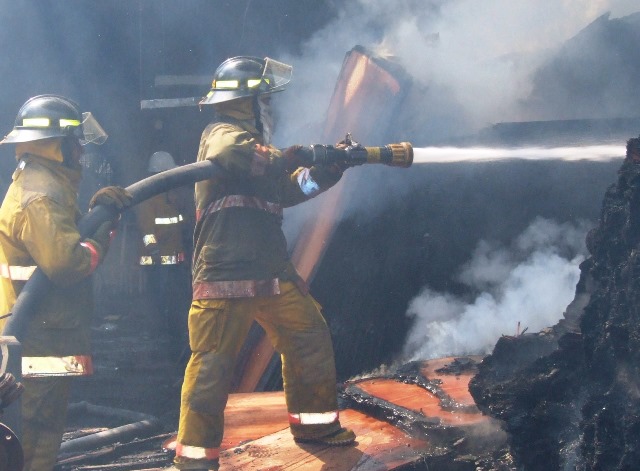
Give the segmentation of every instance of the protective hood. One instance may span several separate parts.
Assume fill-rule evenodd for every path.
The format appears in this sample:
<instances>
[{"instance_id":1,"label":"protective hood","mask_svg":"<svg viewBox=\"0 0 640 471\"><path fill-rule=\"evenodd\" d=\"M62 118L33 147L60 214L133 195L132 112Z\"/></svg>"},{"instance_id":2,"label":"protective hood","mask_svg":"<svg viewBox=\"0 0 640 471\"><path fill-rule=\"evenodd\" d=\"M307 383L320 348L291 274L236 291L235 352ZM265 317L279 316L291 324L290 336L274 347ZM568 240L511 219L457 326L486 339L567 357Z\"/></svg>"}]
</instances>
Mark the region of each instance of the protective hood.
<instances>
[{"instance_id":1,"label":"protective hood","mask_svg":"<svg viewBox=\"0 0 640 471\"><path fill-rule=\"evenodd\" d=\"M62 163L64 159L61 148L62 139L56 138L51 139L44 139L26 142L21 142L16 144L16 159L19 160L25 154L32 154L54 162Z\"/></svg>"}]
</instances>

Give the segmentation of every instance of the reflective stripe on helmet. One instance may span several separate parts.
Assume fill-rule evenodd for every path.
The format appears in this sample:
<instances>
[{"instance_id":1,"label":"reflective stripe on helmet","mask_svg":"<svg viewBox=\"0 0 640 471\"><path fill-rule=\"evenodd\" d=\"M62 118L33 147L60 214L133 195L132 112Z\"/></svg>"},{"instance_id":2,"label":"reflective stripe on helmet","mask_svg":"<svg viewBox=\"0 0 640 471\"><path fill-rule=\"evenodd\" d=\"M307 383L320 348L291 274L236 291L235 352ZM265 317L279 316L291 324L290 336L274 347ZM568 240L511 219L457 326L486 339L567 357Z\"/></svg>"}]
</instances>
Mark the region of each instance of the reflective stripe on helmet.
<instances>
[{"instance_id":1,"label":"reflective stripe on helmet","mask_svg":"<svg viewBox=\"0 0 640 471\"><path fill-rule=\"evenodd\" d=\"M24 118L22 124L23 126L34 127L49 127L50 125L50 120L47 118Z\"/></svg>"},{"instance_id":2,"label":"reflective stripe on helmet","mask_svg":"<svg viewBox=\"0 0 640 471\"><path fill-rule=\"evenodd\" d=\"M24 118L22 121L22 126L27 127L50 127L53 125L51 119L45 117L41 118ZM74 119L68 119L60 118L58 122L59 127L64 127L71 126L76 127L81 125L81 121Z\"/></svg>"},{"instance_id":3,"label":"reflective stripe on helmet","mask_svg":"<svg viewBox=\"0 0 640 471\"><path fill-rule=\"evenodd\" d=\"M53 376L78 376L91 375L93 372L92 357L87 355L78 355L74 356L69 356L57 357L53 356L33 357L22 357L22 377L28 377Z\"/></svg>"},{"instance_id":4,"label":"reflective stripe on helmet","mask_svg":"<svg viewBox=\"0 0 640 471\"><path fill-rule=\"evenodd\" d=\"M217 80L213 82L213 88L220 89L235 89L239 88L240 85L238 80Z\"/></svg>"},{"instance_id":5,"label":"reflective stripe on helmet","mask_svg":"<svg viewBox=\"0 0 640 471\"><path fill-rule=\"evenodd\" d=\"M27 281L31 276L37 267L35 266L16 266L4 264L0 264L0 276L11 280L20 281Z\"/></svg>"},{"instance_id":6,"label":"reflective stripe on helmet","mask_svg":"<svg viewBox=\"0 0 640 471\"><path fill-rule=\"evenodd\" d=\"M236 80L215 80L212 84L212 88L217 90L221 90L223 89L227 90L238 89L241 87L240 81ZM268 84L270 83L269 78L256 78L252 79L247 79L246 84L247 88L254 88L259 86L263 81Z\"/></svg>"},{"instance_id":7,"label":"reflective stripe on helmet","mask_svg":"<svg viewBox=\"0 0 640 471\"><path fill-rule=\"evenodd\" d=\"M208 448L184 445L177 442L175 452L176 450L176 456L193 459L200 459L213 460L219 458L219 448Z\"/></svg>"},{"instance_id":8,"label":"reflective stripe on helmet","mask_svg":"<svg viewBox=\"0 0 640 471\"><path fill-rule=\"evenodd\" d=\"M292 424L309 425L330 424L336 422L339 418L339 411L329 411L331 412L317 413L289 413L289 423Z\"/></svg>"}]
</instances>

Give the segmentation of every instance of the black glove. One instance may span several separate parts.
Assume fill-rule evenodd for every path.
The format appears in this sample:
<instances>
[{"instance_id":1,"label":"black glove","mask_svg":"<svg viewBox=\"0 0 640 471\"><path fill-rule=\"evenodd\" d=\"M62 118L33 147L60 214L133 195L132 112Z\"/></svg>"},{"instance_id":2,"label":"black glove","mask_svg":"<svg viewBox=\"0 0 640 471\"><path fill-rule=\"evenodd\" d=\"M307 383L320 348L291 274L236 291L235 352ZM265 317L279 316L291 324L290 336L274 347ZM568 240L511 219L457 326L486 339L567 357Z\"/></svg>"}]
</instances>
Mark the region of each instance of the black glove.
<instances>
[{"instance_id":1,"label":"black glove","mask_svg":"<svg viewBox=\"0 0 640 471\"><path fill-rule=\"evenodd\" d=\"M285 162L285 166L287 170L292 171L299 167L309 167L313 165L313 155L308 149L301 145L293 145L282 150L282 156Z\"/></svg>"},{"instance_id":2,"label":"black glove","mask_svg":"<svg viewBox=\"0 0 640 471\"><path fill-rule=\"evenodd\" d=\"M98 205L111 206L118 210L121 210L130 206L133 198L131 194L124 188L116 186L108 186L100 189L94 194L89 203L89 210Z\"/></svg>"}]
</instances>

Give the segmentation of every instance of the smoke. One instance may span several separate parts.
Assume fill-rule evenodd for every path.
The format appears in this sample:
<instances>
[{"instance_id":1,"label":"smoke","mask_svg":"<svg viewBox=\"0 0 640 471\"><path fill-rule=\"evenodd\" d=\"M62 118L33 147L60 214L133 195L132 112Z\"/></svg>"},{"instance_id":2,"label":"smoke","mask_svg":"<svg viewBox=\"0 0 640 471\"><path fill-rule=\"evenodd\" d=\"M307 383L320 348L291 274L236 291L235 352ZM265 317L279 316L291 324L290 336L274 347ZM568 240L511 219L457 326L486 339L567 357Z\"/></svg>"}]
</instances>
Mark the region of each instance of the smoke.
<instances>
[{"instance_id":1,"label":"smoke","mask_svg":"<svg viewBox=\"0 0 640 471\"><path fill-rule=\"evenodd\" d=\"M575 294L575 286L579 278L579 263L584 259L586 252L584 240L588 224L559 224L545 218L537 218L509 247L497 246L488 241L480 241L471 260L462 269L458 278L472 293L470 299L433 291L428 286L410 303L407 314L413 319L413 325L408 335L404 355L412 359L424 359L455 355L487 354L501 335L516 335L526 329L530 332L536 332L557 322Z\"/></svg>"},{"instance_id":2,"label":"smoke","mask_svg":"<svg viewBox=\"0 0 640 471\"><path fill-rule=\"evenodd\" d=\"M419 132L434 139L469 133L496 122L527 120L529 110L521 105L532 90L532 77L537 68L565 42L602 14L610 11L613 17L639 10L636 2L629 0L542 0L534 2L522 0L491 0L480 2L469 0L444 1L440 0L352 0L345 3L342 10L335 20L319 31L301 47L301 54L282 58L294 65L294 78L289 92L280 97L286 110L285 129L281 129L276 139L289 142L320 128L346 52L358 44L374 50L380 54L394 56L423 90L418 101L412 99L411 120L418 124Z\"/></svg>"}]
</instances>

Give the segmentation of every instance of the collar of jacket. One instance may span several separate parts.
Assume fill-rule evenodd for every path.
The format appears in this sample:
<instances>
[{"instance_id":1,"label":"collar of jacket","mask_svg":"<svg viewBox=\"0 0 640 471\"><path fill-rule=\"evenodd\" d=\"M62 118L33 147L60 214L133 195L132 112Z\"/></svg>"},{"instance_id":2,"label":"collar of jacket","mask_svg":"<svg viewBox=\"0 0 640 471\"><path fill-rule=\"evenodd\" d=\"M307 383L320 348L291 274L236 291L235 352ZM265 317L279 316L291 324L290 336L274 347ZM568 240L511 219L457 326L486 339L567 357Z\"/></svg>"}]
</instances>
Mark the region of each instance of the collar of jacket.
<instances>
[{"instance_id":1,"label":"collar of jacket","mask_svg":"<svg viewBox=\"0 0 640 471\"><path fill-rule=\"evenodd\" d=\"M236 118L230 115L218 115L219 122L223 122L235 125L250 133L253 136L262 144L262 135L255 126L255 120L251 119L248 120Z\"/></svg>"},{"instance_id":2,"label":"collar of jacket","mask_svg":"<svg viewBox=\"0 0 640 471\"><path fill-rule=\"evenodd\" d=\"M62 163L64 160L61 147L62 143L62 139L58 138L51 138L49 139L42 139L34 141L22 142L16 144L16 160L20 161L23 155L28 154L35 155L54 162Z\"/></svg>"},{"instance_id":3,"label":"collar of jacket","mask_svg":"<svg viewBox=\"0 0 640 471\"><path fill-rule=\"evenodd\" d=\"M73 169L65 166L61 163L53 161L46 157L28 153L25 153L19 157L19 162L23 162L27 165L32 162L45 167L57 176L59 176L69 181L72 186L77 189L79 186L82 175L82 169ZM20 169L19 165L18 171Z\"/></svg>"}]
</instances>

